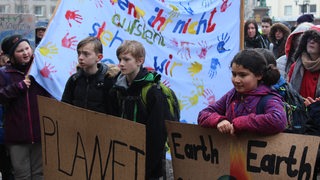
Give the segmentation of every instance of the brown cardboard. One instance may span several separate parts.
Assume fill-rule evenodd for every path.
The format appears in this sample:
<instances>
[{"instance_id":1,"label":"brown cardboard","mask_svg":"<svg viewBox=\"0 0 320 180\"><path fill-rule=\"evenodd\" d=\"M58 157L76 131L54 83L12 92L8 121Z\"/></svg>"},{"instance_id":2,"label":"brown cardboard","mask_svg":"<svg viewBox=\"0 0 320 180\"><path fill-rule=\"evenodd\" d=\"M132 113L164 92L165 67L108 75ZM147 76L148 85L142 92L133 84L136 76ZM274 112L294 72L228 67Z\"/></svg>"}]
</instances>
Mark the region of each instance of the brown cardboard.
<instances>
[{"instance_id":1,"label":"brown cardboard","mask_svg":"<svg viewBox=\"0 0 320 180\"><path fill-rule=\"evenodd\" d=\"M144 179L145 169L145 126L141 124L115 117L79 108L51 99L39 96L38 98L42 136L42 143L44 174L46 180L53 180L90 179L94 180L99 179Z\"/></svg>"},{"instance_id":2,"label":"brown cardboard","mask_svg":"<svg viewBox=\"0 0 320 180\"><path fill-rule=\"evenodd\" d=\"M219 133L216 129L210 128L203 128L197 125L185 124L167 121L166 123L172 159L174 175L175 179L202 179L200 180L224 179L230 175L238 179L308 179L312 179L313 171L320 138L315 136L299 135L283 133L270 136L262 136L246 134L238 136L227 135Z\"/></svg>"}]
</instances>

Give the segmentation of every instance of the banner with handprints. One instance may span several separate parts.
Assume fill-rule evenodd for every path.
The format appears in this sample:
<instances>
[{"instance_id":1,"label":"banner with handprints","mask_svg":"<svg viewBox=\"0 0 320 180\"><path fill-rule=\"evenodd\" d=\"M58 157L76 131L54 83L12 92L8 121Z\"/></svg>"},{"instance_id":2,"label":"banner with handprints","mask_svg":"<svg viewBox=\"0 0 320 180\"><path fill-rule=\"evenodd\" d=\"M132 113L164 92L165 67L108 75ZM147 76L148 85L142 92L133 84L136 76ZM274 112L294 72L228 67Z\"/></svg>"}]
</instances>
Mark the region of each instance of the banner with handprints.
<instances>
[{"instance_id":1,"label":"banner with handprints","mask_svg":"<svg viewBox=\"0 0 320 180\"><path fill-rule=\"evenodd\" d=\"M213 103L232 87L231 81L230 62L233 57L240 49L240 0L201 0L197 1L175 0L67 0L61 0L57 6L55 14L50 23L45 36L35 51L36 60L30 72L42 86L46 88L55 98L60 99L67 79L76 71L77 59L76 47L78 42L88 36L95 36L100 38L103 44L104 57L102 62L117 64L116 49L125 39L136 40L144 44L147 53L145 67L156 71L162 75L162 82L174 90L179 100L181 108L181 122L196 123L198 112L209 104Z\"/></svg>"}]
</instances>

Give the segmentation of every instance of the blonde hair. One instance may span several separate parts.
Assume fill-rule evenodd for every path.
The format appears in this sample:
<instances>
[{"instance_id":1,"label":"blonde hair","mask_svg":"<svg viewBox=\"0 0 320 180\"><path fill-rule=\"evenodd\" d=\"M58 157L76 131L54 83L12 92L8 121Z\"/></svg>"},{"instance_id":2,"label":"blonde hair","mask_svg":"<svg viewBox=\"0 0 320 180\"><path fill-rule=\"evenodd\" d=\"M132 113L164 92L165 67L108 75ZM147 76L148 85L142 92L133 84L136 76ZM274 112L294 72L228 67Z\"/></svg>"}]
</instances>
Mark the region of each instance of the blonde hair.
<instances>
[{"instance_id":1,"label":"blonde hair","mask_svg":"<svg viewBox=\"0 0 320 180\"><path fill-rule=\"evenodd\" d=\"M136 59L142 58L144 63L146 53L145 50L144 46L140 42L133 40L126 40L117 48L116 53L116 54L119 59L120 54L127 54L129 53Z\"/></svg>"}]
</instances>

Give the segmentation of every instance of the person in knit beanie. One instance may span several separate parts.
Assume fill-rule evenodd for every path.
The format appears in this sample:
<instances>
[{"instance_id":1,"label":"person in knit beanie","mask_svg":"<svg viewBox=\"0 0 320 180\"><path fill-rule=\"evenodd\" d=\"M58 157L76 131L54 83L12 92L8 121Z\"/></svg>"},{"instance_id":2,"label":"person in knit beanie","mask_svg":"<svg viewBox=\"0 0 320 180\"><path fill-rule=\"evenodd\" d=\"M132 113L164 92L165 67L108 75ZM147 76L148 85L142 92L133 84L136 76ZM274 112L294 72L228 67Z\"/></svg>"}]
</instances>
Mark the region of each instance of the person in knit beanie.
<instances>
[{"instance_id":1,"label":"person in knit beanie","mask_svg":"<svg viewBox=\"0 0 320 180\"><path fill-rule=\"evenodd\" d=\"M314 25L308 30L304 32L301 38L298 46L293 57L297 61L292 64L288 73L288 79L294 89L300 93L304 98L310 98L314 99L320 97L320 77L319 79L320 73L320 25Z\"/></svg>"},{"instance_id":2,"label":"person in knit beanie","mask_svg":"<svg viewBox=\"0 0 320 180\"><path fill-rule=\"evenodd\" d=\"M3 54L5 54L11 56L13 56L13 54L15 50L20 43L24 41L28 44L30 45L29 41L26 39L24 39L21 35L15 34L17 35L14 35L4 38L1 45L1 50L2 48Z\"/></svg>"},{"instance_id":3,"label":"person in knit beanie","mask_svg":"<svg viewBox=\"0 0 320 180\"><path fill-rule=\"evenodd\" d=\"M299 16L296 21L295 26L294 25L291 29L292 33L299 24L300 26L300 24L305 22L314 23L314 15L312 14L304 14L300 16Z\"/></svg>"},{"instance_id":4,"label":"person in knit beanie","mask_svg":"<svg viewBox=\"0 0 320 180\"><path fill-rule=\"evenodd\" d=\"M51 97L49 93L42 88L35 80L32 76L28 76L28 72L33 60L33 51L28 40L23 38L21 35L13 35L3 40L1 46L3 53L9 57L11 62L0 69L0 104L4 105L5 110L4 117L5 120L4 125L5 128L4 143L10 155L14 174L16 180L23 179L43 179L42 153L40 123L37 99L38 95L49 97Z\"/></svg>"}]
</instances>

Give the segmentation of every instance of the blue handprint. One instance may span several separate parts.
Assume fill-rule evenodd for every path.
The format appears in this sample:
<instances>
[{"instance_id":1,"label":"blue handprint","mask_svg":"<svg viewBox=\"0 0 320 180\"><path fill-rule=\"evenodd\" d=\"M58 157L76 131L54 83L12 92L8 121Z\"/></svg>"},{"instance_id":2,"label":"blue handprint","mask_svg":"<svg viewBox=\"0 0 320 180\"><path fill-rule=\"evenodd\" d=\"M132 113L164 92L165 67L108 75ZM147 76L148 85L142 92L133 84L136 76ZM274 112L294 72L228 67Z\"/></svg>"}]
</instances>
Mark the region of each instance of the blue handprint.
<instances>
[{"instance_id":1,"label":"blue handprint","mask_svg":"<svg viewBox=\"0 0 320 180\"><path fill-rule=\"evenodd\" d=\"M224 36L224 32L221 36L221 41L219 37L219 35L217 38L219 42L217 46L217 51L220 53L224 53L226 51L230 51L230 49L226 49L224 48L225 44L229 41L230 37L230 35L229 37L227 32Z\"/></svg>"},{"instance_id":2,"label":"blue handprint","mask_svg":"<svg viewBox=\"0 0 320 180\"><path fill-rule=\"evenodd\" d=\"M188 7L187 7L182 4L182 2L179 2L179 3L185 10L188 14L193 15L193 11L194 12L190 6L190 2L188 2Z\"/></svg>"},{"instance_id":3,"label":"blue handprint","mask_svg":"<svg viewBox=\"0 0 320 180\"><path fill-rule=\"evenodd\" d=\"M212 57L211 62L209 73L209 77L212 79L217 73L217 67L219 64L219 67L221 67L220 64L219 59L215 58L213 58Z\"/></svg>"}]
</instances>

